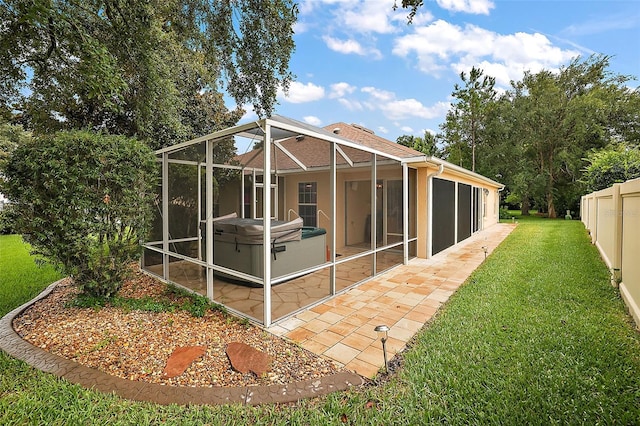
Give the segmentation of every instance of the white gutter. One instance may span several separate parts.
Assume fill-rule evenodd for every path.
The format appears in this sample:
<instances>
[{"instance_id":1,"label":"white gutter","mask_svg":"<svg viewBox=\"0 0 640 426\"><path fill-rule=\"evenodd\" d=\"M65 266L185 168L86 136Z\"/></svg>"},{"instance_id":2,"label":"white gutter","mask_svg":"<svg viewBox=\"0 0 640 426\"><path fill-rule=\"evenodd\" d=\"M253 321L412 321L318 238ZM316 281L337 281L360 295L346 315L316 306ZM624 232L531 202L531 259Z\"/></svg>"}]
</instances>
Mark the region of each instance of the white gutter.
<instances>
[{"instance_id":1,"label":"white gutter","mask_svg":"<svg viewBox=\"0 0 640 426\"><path fill-rule=\"evenodd\" d=\"M441 166L445 166L449 172L459 175L467 177L471 177L476 180L482 181L493 186L497 188L504 188L504 185L491 179L479 174L475 172L470 171L462 167L438 158L433 156L426 158L425 162L432 165Z\"/></svg>"}]
</instances>

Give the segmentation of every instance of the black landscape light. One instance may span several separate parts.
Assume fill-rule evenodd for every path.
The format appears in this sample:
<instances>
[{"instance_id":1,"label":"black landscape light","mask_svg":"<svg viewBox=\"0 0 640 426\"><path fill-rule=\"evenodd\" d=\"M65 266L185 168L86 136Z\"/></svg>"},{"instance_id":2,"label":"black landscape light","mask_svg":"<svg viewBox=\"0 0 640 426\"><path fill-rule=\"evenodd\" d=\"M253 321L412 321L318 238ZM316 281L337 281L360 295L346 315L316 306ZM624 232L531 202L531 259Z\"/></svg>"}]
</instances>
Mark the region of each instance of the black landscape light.
<instances>
[{"instance_id":1,"label":"black landscape light","mask_svg":"<svg viewBox=\"0 0 640 426\"><path fill-rule=\"evenodd\" d=\"M388 338L388 331L391 329L386 325L377 325L374 330L378 333L378 337L379 337L382 343L383 352L385 368L385 373L388 374L388 365L386 349L386 342Z\"/></svg>"}]
</instances>

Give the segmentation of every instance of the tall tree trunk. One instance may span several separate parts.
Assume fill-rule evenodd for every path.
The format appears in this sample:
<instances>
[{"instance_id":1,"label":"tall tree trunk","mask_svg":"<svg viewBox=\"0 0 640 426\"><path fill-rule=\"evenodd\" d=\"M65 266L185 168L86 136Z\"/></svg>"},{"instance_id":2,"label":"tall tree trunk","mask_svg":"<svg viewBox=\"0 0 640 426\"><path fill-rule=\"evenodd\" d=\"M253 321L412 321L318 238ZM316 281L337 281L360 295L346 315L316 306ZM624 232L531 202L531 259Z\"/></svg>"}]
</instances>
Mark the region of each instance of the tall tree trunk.
<instances>
[{"instance_id":1,"label":"tall tree trunk","mask_svg":"<svg viewBox=\"0 0 640 426\"><path fill-rule=\"evenodd\" d=\"M549 172L547 190L547 204L548 218L557 218L557 214L555 209L553 193L555 182L553 166L553 153L551 153L548 164L549 164Z\"/></svg>"},{"instance_id":2,"label":"tall tree trunk","mask_svg":"<svg viewBox=\"0 0 640 426\"><path fill-rule=\"evenodd\" d=\"M548 214L548 218L557 218L557 214L555 208L553 197L553 193L549 192L547 195Z\"/></svg>"},{"instance_id":3,"label":"tall tree trunk","mask_svg":"<svg viewBox=\"0 0 640 426\"><path fill-rule=\"evenodd\" d=\"M530 211L530 202L528 197L526 196L524 197L523 197L521 205L521 215L524 216L529 216L530 214L529 209Z\"/></svg>"},{"instance_id":4,"label":"tall tree trunk","mask_svg":"<svg viewBox=\"0 0 640 426\"><path fill-rule=\"evenodd\" d=\"M471 140L472 150L472 166L471 171L475 173L475 162L476 140L476 125L475 120L473 117L473 110L472 113L471 130L471 134L472 142Z\"/></svg>"},{"instance_id":5,"label":"tall tree trunk","mask_svg":"<svg viewBox=\"0 0 640 426\"><path fill-rule=\"evenodd\" d=\"M472 172L475 172L475 155L476 149L475 138L472 144Z\"/></svg>"}]
</instances>

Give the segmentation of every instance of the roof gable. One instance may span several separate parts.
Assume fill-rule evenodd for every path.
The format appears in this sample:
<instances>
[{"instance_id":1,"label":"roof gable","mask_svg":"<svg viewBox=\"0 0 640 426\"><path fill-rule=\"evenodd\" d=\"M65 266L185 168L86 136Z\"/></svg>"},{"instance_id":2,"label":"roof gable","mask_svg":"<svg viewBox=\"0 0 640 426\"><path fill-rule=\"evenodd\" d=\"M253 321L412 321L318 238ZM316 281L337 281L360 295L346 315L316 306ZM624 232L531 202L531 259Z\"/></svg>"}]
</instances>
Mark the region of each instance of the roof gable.
<instances>
[{"instance_id":1,"label":"roof gable","mask_svg":"<svg viewBox=\"0 0 640 426\"><path fill-rule=\"evenodd\" d=\"M398 158L411 158L424 156L423 153L375 135L372 131L357 125L340 122L323 127L328 131L355 144ZM330 143L317 138L302 135L298 137L290 137L276 142L308 168L319 168L328 167L330 163ZM278 171L293 170L300 170L300 166L296 163L278 147L271 145L271 156L273 164ZM262 149L258 148L234 158L246 167L263 169L263 162ZM369 152L360 150L347 146L342 146L341 149L353 164L372 162L372 156ZM337 165L347 164L349 162L341 155L337 155Z\"/></svg>"}]
</instances>

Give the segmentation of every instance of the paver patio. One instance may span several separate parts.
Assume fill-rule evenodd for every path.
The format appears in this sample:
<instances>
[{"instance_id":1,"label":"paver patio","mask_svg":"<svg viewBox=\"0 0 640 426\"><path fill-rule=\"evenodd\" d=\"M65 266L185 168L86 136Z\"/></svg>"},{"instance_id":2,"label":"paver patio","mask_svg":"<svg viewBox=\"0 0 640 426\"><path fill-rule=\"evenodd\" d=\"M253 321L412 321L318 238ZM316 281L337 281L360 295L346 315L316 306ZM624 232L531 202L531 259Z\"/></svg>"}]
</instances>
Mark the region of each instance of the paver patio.
<instances>
[{"instance_id":1,"label":"paver patio","mask_svg":"<svg viewBox=\"0 0 640 426\"><path fill-rule=\"evenodd\" d=\"M514 224L497 224L474 235L463 242L440 253L429 259L412 259L408 265L401 265L332 299L288 318L270 327L269 331L297 342L310 351L328 358L365 377L373 377L384 364L381 342L373 328L383 323L391 328L386 344L389 358L404 349L407 343L485 259L484 246L489 254L499 245L514 228Z\"/></svg>"}]
</instances>

